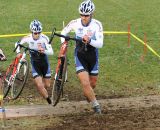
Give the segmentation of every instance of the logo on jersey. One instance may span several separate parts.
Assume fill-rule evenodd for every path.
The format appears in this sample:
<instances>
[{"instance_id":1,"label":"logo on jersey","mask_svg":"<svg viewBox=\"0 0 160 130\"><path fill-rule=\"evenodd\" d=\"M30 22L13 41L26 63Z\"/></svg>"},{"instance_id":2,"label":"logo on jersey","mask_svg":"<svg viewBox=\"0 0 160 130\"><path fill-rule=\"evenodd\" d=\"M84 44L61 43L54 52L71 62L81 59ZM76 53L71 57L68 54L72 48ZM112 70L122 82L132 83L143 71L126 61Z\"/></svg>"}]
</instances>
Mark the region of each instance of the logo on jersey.
<instances>
[{"instance_id":1,"label":"logo on jersey","mask_svg":"<svg viewBox=\"0 0 160 130\"><path fill-rule=\"evenodd\" d=\"M30 42L31 45L34 46L34 42Z\"/></svg>"},{"instance_id":2,"label":"logo on jersey","mask_svg":"<svg viewBox=\"0 0 160 130\"><path fill-rule=\"evenodd\" d=\"M93 35L92 30L88 29L90 30L87 30L87 35L91 37Z\"/></svg>"},{"instance_id":3,"label":"logo on jersey","mask_svg":"<svg viewBox=\"0 0 160 130\"><path fill-rule=\"evenodd\" d=\"M83 28L79 28L78 31L79 34L83 34Z\"/></svg>"}]
</instances>

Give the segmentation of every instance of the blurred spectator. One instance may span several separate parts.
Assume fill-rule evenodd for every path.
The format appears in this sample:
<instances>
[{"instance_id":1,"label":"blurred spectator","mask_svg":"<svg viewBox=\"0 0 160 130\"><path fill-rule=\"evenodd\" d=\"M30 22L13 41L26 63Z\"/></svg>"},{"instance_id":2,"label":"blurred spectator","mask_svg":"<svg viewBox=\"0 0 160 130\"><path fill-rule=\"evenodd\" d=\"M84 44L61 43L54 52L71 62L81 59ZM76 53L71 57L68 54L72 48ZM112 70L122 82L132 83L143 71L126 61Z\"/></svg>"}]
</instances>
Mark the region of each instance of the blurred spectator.
<instances>
[{"instance_id":1,"label":"blurred spectator","mask_svg":"<svg viewBox=\"0 0 160 130\"><path fill-rule=\"evenodd\" d=\"M3 52L1 48L0 51L0 61L5 61L6 59L6 57Z\"/></svg>"}]
</instances>

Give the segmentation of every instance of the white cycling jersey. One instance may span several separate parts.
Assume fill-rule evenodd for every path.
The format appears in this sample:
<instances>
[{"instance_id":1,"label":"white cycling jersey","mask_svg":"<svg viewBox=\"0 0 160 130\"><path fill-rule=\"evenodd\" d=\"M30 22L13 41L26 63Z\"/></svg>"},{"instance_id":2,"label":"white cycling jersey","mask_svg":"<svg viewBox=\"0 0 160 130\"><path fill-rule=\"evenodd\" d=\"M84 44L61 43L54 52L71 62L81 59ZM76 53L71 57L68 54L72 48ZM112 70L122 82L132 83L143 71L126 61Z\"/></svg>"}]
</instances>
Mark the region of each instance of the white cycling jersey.
<instances>
[{"instance_id":1,"label":"white cycling jersey","mask_svg":"<svg viewBox=\"0 0 160 130\"><path fill-rule=\"evenodd\" d=\"M17 46L17 44L22 44L27 43L30 49L37 50L38 50L38 44L41 44L44 49L45 49L44 54L49 55L53 55L53 50L51 45L49 43L48 45L49 39L46 35L42 34L40 34L39 39L35 40L33 39L32 34L30 34L22 38L19 42L15 43L15 46ZM20 47L18 47L16 51L18 53L20 53Z\"/></svg>"},{"instance_id":2,"label":"white cycling jersey","mask_svg":"<svg viewBox=\"0 0 160 130\"><path fill-rule=\"evenodd\" d=\"M37 50L38 50L38 46L40 43L43 49L44 47L44 53L38 53L30 51L31 62L32 68L32 74L34 78L38 76L43 76L45 78L49 78L51 77L50 66L48 59L48 56L46 55L53 55L53 50L51 45L49 43L48 45L49 39L46 35L42 34L40 34L39 38L37 40L33 39L32 34L30 34L24 37L19 41L16 44L15 42L15 46L17 46L17 44L22 44L27 43L30 49ZM20 47L18 47L16 51L18 53L20 53Z\"/></svg>"},{"instance_id":3,"label":"white cycling jersey","mask_svg":"<svg viewBox=\"0 0 160 130\"><path fill-rule=\"evenodd\" d=\"M81 21L81 18L77 18L79 19L73 20L62 30L61 34L63 35L67 35L69 32L74 31L76 36L76 38L81 38L85 35L87 35L91 38L91 42L89 44L94 47L97 48L101 48L103 45L103 28L101 22L97 20L93 19L91 19L90 23L86 26L83 25ZM64 38L61 38L61 42L63 43L64 42Z\"/></svg>"},{"instance_id":4,"label":"white cycling jersey","mask_svg":"<svg viewBox=\"0 0 160 130\"><path fill-rule=\"evenodd\" d=\"M94 75L94 76L98 75L98 70L99 66L98 59L98 48L101 48L103 45L103 28L101 22L97 21L99 20L91 19L90 22L86 26L82 24L81 18L77 18L79 19L73 20L62 30L61 34L66 36L69 32L74 31L75 33L75 37L78 39L82 40L82 38L86 35L88 35L90 38L90 42L87 44L82 43L84 42L77 41L76 43L75 54L74 52L75 58L76 72L79 73L83 71L86 71L90 74L88 75ZM63 43L64 42L64 38L61 38L61 42Z\"/></svg>"}]
</instances>

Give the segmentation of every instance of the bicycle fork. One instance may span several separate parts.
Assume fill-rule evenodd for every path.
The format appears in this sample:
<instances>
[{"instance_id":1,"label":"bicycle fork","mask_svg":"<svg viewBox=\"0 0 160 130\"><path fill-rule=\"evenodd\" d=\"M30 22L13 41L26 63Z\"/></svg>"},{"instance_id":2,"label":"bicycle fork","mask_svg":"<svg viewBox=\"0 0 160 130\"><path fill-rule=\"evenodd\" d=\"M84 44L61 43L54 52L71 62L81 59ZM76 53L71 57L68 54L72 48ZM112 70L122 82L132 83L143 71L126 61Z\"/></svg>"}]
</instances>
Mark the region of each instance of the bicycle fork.
<instances>
[{"instance_id":1,"label":"bicycle fork","mask_svg":"<svg viewBox=\"0 0 160 130\"><path fill-rule=\"evenodd\" d=\"M59 59L58 64L59 62L57 69L56 68L55 80L60 80L61 81L62 80L62 76L64 63L65 58L63 57L59 57L58 61ZM60 74L59 73L59 77L58 78L57 74L58 76L58 69Z\"/></svg>"}]
</instances>

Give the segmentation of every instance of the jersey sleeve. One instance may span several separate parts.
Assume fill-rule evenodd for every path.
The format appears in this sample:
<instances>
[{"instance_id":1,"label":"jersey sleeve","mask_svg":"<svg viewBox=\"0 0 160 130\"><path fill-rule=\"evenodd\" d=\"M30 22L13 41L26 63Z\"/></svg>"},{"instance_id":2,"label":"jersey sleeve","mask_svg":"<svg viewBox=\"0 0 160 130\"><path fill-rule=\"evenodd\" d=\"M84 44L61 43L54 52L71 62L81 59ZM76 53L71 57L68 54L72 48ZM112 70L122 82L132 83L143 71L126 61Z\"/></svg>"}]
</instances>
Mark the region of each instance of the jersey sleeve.
<instances>
[{"instance_id":1,"label":"jersey sleeve","mask_svg":"<svg viewBox=\"0 0 160 130\"><path fill-rule=\"evenodd\" d=\"M70 32L73 30L76 20L71 20L73 21L70 21L68 25L61 31L61 34L65 36ZM62 43L66 40L64 38L61 38L61 43Z\"/></svg>"},{"instance_id":2,"label":"jersey sleeve","mask_svg":"<svg viewBox=\"0 0 160 130\"><path fill-rule=\"evenodd\" d=\"M44 53L47 55L53 55L54 54L51 44L49 44L49 39L46 35L45 37L45 49Z\"/></svg>"},{"instance_id":3,"label":"jersey sleeve","mask_svg":"<svg viewBox=\"0 0 160 130\"><path fill-rule=\"evenodd\" d=\"M96 25L97 28L95 34L95 39L91 39L90 43L89 44L94 47L98 48L102 48L103 44L103 37L104 39L103 32L103 28L101 23L100 22L96 22L97 27Z\"/></svg>"},{"instance_id":4,"label":"jersey sleeve","mask_svg":"<svg viewBox=\"0 0 160 130\"><path fill-rule=\"evenodd\" d=\"M23 45L21 44L27 43L27 37L29 36L26 36L24 37L17 42L15 43L15 47L17 47L16 51L16 53L20 53L20 47L18 46L17 48L18 43L19 44Z\"/></svg>"},{"instance_id":5,"label":"jersey sleeve","mask_svg":"<svg viewBox=\"0 0 160 130\"><path fill-rule=\"evenodd\" d=\"M54 54L51 44L46 43L48 44L46 44L45 52L43 52L47 55L53 55Z\"/></svg>"}]
</instances>

